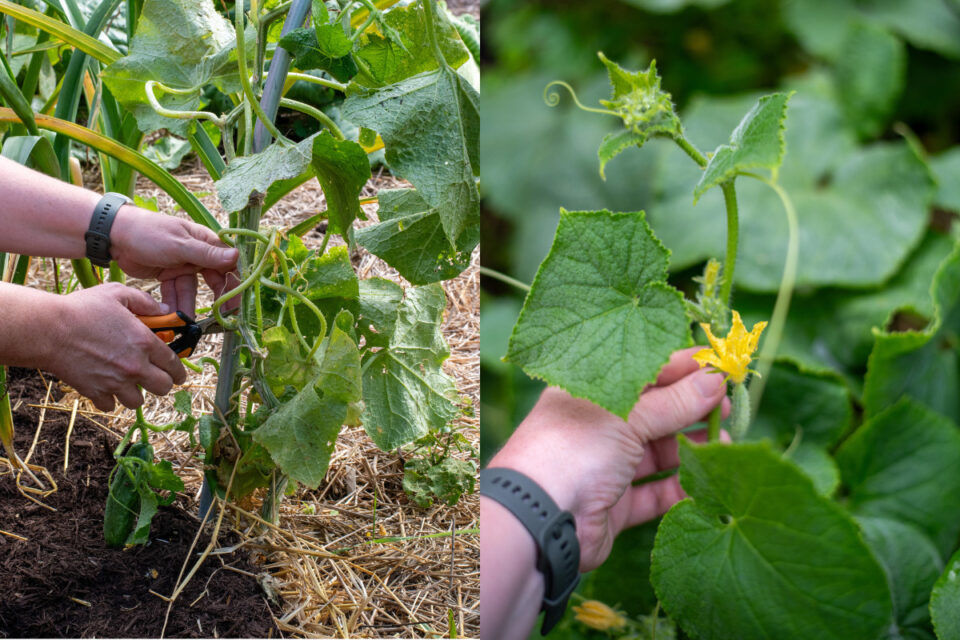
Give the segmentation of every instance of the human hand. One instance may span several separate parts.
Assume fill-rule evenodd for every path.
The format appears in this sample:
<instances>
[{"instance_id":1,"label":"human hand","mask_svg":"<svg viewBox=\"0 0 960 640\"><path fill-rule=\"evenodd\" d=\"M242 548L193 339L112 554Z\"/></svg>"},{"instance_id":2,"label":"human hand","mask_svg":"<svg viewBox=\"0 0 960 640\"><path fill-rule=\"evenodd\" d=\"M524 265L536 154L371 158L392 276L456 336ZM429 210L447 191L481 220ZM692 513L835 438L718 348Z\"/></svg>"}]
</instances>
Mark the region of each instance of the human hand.
<instances>
[{"instance_id":1,"label":"human hand","mask_svg":"<svg viewBox=\"0 0 960 640\"><path fill-rule=\"evenodd\" d=\"M562 509L570 510L575 517L581 556L580 572L592 570L606 559L619 532L663 514L685 495L676 476L634 487L631 481L679 465L675 432L703 419L721 401L725 415L730 412L722 375L699 369L692 356L700 347L675 352L654 385L643 391L627 422L586 400L575 398L563 390L552 388L545 390L535 407L488 466L513 468L527 475L543 487ZM693 440L705 441L705 430L689 434Z\"/></svg>"},{"instance_id":2,"label":"human hand","mask_svg":"<svg viewBox=\"0 0 960 640\"><path fill-rule=\"evenodd\" d=\"M126 204L119 209L111 231L111 254L122 270L133 277L158 279L161 283L161 298L171 311L178 310L194 317L197 286L196 276L199 272L217 297L237 282L232 272L236 269L238 254L236 249L227 247L213 231L201 225L179 218L155 213Z\"/></svg>"},{"instance_id":3,"label":"human hand","mask_svg":"<svg viewBox=\"0 0 960 640\"><path fill-rule=\"evenodd\" d=\"M135 315L162 315L170 311L146 293L117 283L108 283L62 296L51 296L51 308L44 311L44 316L52 322L51 343L55 346L41 365L88 398L102 411L110 411L115 407L114 395L125 407L136 408L143 404L143 396L137 385L157 395L165 395L176 384L184 382L186 375L183 365L171 349L138 319Z\"/></svg>"}]
</instances>

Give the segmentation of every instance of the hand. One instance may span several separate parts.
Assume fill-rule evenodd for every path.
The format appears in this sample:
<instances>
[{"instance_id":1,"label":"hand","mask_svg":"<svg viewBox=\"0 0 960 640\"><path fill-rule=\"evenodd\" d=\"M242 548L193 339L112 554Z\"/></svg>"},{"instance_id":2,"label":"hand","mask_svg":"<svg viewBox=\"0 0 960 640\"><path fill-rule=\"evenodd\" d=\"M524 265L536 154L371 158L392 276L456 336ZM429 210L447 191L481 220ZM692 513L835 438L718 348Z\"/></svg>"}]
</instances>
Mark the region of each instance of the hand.
<instances>
[{"instance_id":1,"label":"hand","mask_svg":"<svg viewBox=\"0 0 960 640\"><path fill-rule=\"evenodd\" d=\"M200 274L217 297L236 283L235 276L230 273L236 269L238 251L225 245L211 229L187 220L151 212L127 204L119 209L111 231L111 254L122 270L133 277L158 279L161 283L161 297L171 310L180 310L193 317L195 313L197 286L196 273Z\"/></svg>"},{"instance_id":2,"label":"hand","mask_svg":"<svg viewBox=\"0 0 960 640\"><path fill-rule=\"evenodd\" d=\"M157 395L166 395L174 385L184 382L187 373L176 354L134 315L162 315L170 311L146 293L117 283L108 283L66 295L51 297L53 307L43 314L54 322L51 340L56 346L42 366L87 397L102 411L110 411L115 407L114 396L125 406L135 409L143 404L143 396L137 385Z\"/></svg>"},{"instance_id":3,"label":"hand","mask_svg":"<svg viewBox=\"0 0 960 640\"><path fill-rule=\"evenodd\" d=\"M500 452L491 460L490 467L508 467L522 472L540 484L560 506L574 514L581 551L580 572L592 571L606 559L619 532L663 514L685 495L676 476L634 487L632 481L678 465L676 432L703 419L717 404L723 402L724 413L730 413L722 375L699 369L692 355L699 347L676 352L661 372L655 385L645 390L626 421L583 399L578 399L557 388L546 389L537 404ZM694 440L705 441L705 431L689 434Z\"/></svg>"}]
</instances>

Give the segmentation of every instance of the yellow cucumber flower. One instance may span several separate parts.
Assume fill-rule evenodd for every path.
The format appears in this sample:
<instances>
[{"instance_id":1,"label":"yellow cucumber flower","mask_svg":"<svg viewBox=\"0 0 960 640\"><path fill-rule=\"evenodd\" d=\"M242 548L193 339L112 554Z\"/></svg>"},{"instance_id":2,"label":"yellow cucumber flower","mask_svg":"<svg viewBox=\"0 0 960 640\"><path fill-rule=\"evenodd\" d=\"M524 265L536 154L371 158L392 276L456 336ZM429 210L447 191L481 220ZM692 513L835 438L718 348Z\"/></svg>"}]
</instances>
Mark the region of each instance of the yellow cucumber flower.
<instances>
[{"instance_id":1,"label":"yellow cucumber flower","mask_svg":"<svg viewBox=\"0 0 960 640\"><path fill-rule=\"evenodd\" d=\"M601 602L593 600L587 600L578 606L574 606L575 618L580 622L591 628L602 631L624 627L627 623L627 619L609 606Z\"/></svg>"},{"instance_id":2,"label":"yellow cucumber flower","mask_svg":"<svg viewBox=\"0 0 960 640\"><path fill-rule=\"evenodd\" d=\"M747 373L751 371L748 367L752 360L752 354L756 350L761 333L768 323L764 321L756 323L751 331L747 332L738 312L733 310L732 315L733 320L732 326L726 338L717 338L711 331L710 325L704 323L700 324L707 336L712 348L703 349L692 356L699 364L701 368L710 365L721 371L725 372L734 383L740 384L745 380Z\"/></svg>"}]
</instances>

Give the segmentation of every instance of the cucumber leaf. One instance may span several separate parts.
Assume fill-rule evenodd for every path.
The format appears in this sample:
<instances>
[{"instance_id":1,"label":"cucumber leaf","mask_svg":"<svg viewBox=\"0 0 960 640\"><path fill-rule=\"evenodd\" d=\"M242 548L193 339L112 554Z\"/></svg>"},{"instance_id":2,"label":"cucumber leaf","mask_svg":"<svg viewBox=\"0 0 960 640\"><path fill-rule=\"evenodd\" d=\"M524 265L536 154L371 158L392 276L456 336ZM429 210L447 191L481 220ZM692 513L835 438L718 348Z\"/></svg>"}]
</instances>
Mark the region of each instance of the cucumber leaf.
<instances>
[{"instance_id":1,"label":"cucumber leaf","mask_svg":"<svg viewBox=\"0 0 960 640\"><path fill-rule=\"evenodd\" d=\"M146 0L143 5L128 55L107 66L100 74L111 93L124 108L133 114L141 131L148 132L164 128L183 137L187 136L191 121L165 117L156 113L150 105L145 90L147 80L155 80L174 89L195 90L187 95L164 94L157 88L156 93L161 106L174 110L197 110L201 105L203 87L211 82L226 94L239 89L234 28L216 9L212 0ZM251 56L256 36L249 28L246 39L248 46L247 56Z\"/></svg>"},{"instance_id":2,"label":"cucumber leaf","mask_svg":"<svg viewBox=\"0 0 960 640\"><path fill-rule=\"evenodd\" d=\"M369 29L358 37L355 56L365 62L375 83L371 84L365 77L357 77L354 81L367 86L380 86L401 81L411 76L436 69L438 65L431 48L422 3L416 3L403 7L397 7L383 15L384 25L398 35L389 38L378 29ZM458 68L469 59L469 52L456 29L444 16L444 11L436 12L436 35L440 49L447 63L453 68Z\"/></svg>"},{"instance_id":3,"label":"cucumber leaf","mask_svg":"<svg viewBox=\"0 0 960 640\"><path fill-rule=\"evenodd\" d=\"M395 174L413 183L423 200L438 211L449 244L454 247L466 228L479 223L479 194L475 178L479 173L478 141L479 137L479 94L469 83L447 66L433 71L425 72L372 91L366 91L354 85L354 92L343 102L343 114L346 119L359 126L378 131L384 141L386 161Z\"/></svg>"},{"instance_id":4,"label":"cucumber leaf","mask_svg":"<svg viewBox=\"0 0 960 640\"><path fill-rule=\"evenodd\" d=\"M905 397L898 403L873 417L857 430L835 453L843 484L848 489L848 508L856 515L888 518L911 524L927 534L944 556L953 548L960 533L960 474L955 473L960 466L960 432L954 423Z\"/></svg>"},{"instance_id":5,"label":"cucumber leaf","mask_svg":"<svg viewBox=\"0 0 960 640\"><path fill-rule=\"evenodd\" d=\"M768 169L775 177L785 152L784 132L788 101L791 94L783 93L776 93L761 98L742 119L731 135L728 143L720 146L713 152L701 177L694 190L694 203L708 190L732 178L744 170L760 168Z\"/></svg>"},{"instance_id":6,"label":"cucumber leaf","mask_svg":"<svg viewBox=\"0 0 960 640\"><path fill-rule=\"evenodd\" d=\"M960 551L957 551L950 560L942 574L935 583L930 599L930 611L938 639L945 640L960 637Z\"/></svg>"},{"instance_id":7,"label":"cucumber leaf","mask_svg":"<svg viewBox=\"0 0 960 640\"><path fill-rule=\"evenodd\" d=\"M626 419L644 386L652 382L673 351L690 344L690 334L681 294L665 283L669 252L652 233L642 213L580 212L562 212L552 249L538 271L512 335L506 358L521 367L527 374L563 388L575 396L583 397Z\"/></svg>"},{"instance_id":8,"label":"cucumber leaf","mask_svg":"<svg viewBox=\"0 0 960 640\"><path fill-rule=\"evenodd\" d=\"M857 521L863 530L865 539L887 574L893 600L896 632L891 631L889 637L908 638L912 640L933 640L929 608L930 592L943 567L939 552L926 535L911 525L884 518L857 517Z\"/></svg>"},{"instance_id":9,"label":"cucumber leaf","mask_svg":"<svg viewBox=\"0 0 960 640\"><path fill-rule=\"evenodd\" d=\"M874 415L906 394L956 422L960 421L960 399L956 393L960 379L955 335L960 327L960 245L940 266L933 281L931 296L934 309L931 321L924 329L895 332L877 330L875 344L870 356L864 384L863 402L866 416Z\"/></svg>"},{"instance_id":10,"label":"cucumber leaf","mask_svg":"<svg viewBox=\"0 0 960 640\"><path fill-rule=\"evenodd\" d=\"M479 225L469 224L458 237L455 250L451 247L444 234L439 210L428 205L416 191L411 189L383 189L378 194L380 223L357 230L354 235L357 242L395 268L405 278L415 285L426 284L455 277L469 266L473 249L479 244Z\"/></svg>"},{"instance_id":11,"label":"cucumber leaf","mask_svg":"<svg viewBox=\"0 0 960 640\"><path fill-rule=\"evenodd\" d=\"M289 401L281 405L253 434L253 439L265 448L279 467L293 479L310 488L317 488L325 476L338 434L347 417L349 405L361 398L360 359L359 350L351 338L334 323L322 362L312 383L306 385Z\"/></svg>"},{"instance_id":12,"label":"cucumber leaf","mask_svg":"<svg viewBox=\"0 0 960 640\"><path fill-rule=\"evenodd\" d=\"M692 636L706 640L737 638L741 640L809 640L841 640L877 638L889 627L892 617L891 597L884 572L864 542L854 521L836 504L817 493L811 481L792 464L781 459L766 444L694 445L680 438L680 482L689 497L674 506L661 521L652 557L651 580L666 612ZM710 598L703 598L704 585L710 585Z\"/></svg>"},{"instance_id":13,"label":"cucumber leaf","mask_svg":"<svg viewBox=\"0 0 960 640\"><path fill-rule=\"evenodd\" d=\"M425 435L431 430L440 429L457 415L455 382L443 371L441 364L449 355L449 349L442 335L441 328L446 299L443 289L438 283L407 289L404 298L395 308L395 312L381 314L388 316L386 326L393 326L392 333L385 333L383 324L377 327L380 334L390 336L387 345L375 351L368 350L364 356L363 392L365 405L360 419L367 433L382 450L389 451ZM360 328L368 324L371 311L369 307L361 314Z\"/></svg>"}]
</instances>

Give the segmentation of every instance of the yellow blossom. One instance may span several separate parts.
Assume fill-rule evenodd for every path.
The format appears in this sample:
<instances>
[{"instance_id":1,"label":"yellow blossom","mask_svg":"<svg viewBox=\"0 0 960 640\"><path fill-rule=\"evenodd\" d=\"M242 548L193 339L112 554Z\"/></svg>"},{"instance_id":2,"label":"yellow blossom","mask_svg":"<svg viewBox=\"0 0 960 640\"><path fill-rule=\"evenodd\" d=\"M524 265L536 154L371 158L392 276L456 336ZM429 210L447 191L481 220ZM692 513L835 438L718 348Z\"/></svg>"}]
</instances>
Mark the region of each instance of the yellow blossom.
<instances>
[{"instance_id":1,"label":"yellow blossom","mask_svg":"<svg viewBox=\"0 0 960 640\"><path fill-rule=\"evenodd\" d=\"M609 606L601 602L593 600L586 600L581 605L573 607L577 620L587 626L597 630L603 631L622 627L627 624L627 619Z\"/></svg>"},{"instance_id":2,"label":"yellow blossom","mask_svg":"<svg viewBox=\"0 0 960 640\"><path fill-rule=\"evenodd\" d=\"M756 350L761 333L768 324L764 321L756 323L751 331L747 332L738 312L733 310L732 314L733 320L732 326L726 338L717 338L711 331L710 325L702 323L700 325L706 333L712 348L699 351L693 357L702 367L710 365L721 371L727 373L733 382L738 384L744 381L749 371L748 367L752 359L752 354Z\"/></svg>"}]
</instances>

